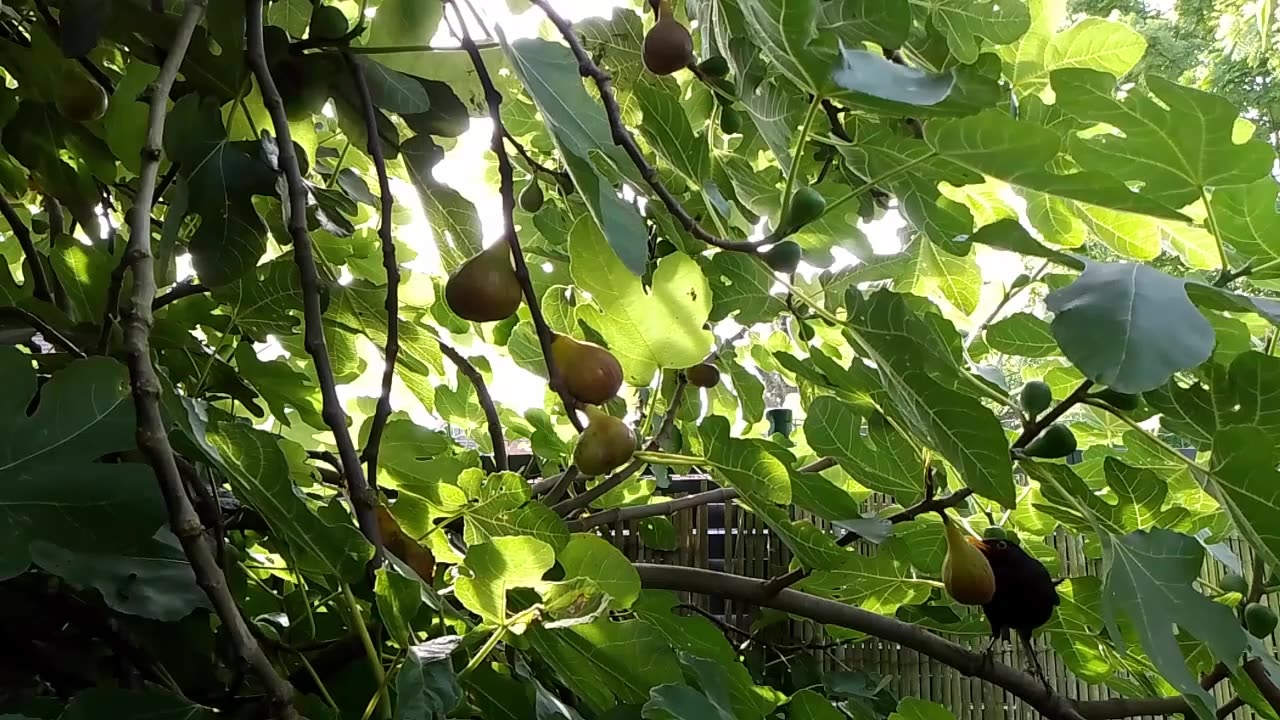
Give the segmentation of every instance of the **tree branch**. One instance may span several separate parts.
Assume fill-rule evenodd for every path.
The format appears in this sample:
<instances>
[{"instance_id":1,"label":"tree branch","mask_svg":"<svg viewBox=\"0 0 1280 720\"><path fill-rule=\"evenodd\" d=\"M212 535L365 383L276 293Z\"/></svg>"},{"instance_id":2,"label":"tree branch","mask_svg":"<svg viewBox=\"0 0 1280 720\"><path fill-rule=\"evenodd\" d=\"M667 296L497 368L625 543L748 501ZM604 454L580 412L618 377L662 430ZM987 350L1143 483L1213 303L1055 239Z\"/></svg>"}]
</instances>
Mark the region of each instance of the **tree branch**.
<instances>
[{"instance_id":1,"label":"tree branch","mask_svg":"<svg viewBox=\"0 0 1280 720\"><path fill-rule=\"evenodd\" d=\"M131 306L124 323L125 344L137 425L137 444L153 468L168 510L170 528L179 540L200 586L209 598L239 658L259 677L277 717L287 720L299 718L292 705L293 688L275 669L252 635L229 589L213 548L188 497L168 436L159 400L161 385L151 361L149 337L153 324L152 305L156 291L151 247L150 212L134 212L127 253L133 277ZM195 29L205 11L205 0L187 0L175 37L153 87L139 178L138 204L149 209L157 181L168 98Z\"/></svg>"},{"instance_id":2,"label":"tree branch","mask_svg":"<svg viewBox=\"0 0 1280 720\"><path fill-rule=\"evenodd\" d=\"M1085 400L1087 393L1094 385L1093 381L1086 379L1068 396L1037 419L1027 421L1023 431L1012 445L1013 449L1023 449L1046 428L1058 419L1074 406Z\"/></svg>"},{"instance_id":3,"label":"tree branch","mask_svg":"<svg viewBox=\"0 0 1280 720\"><path fill-rule=\"evenodd\" d=\"M1273 682L1260 658L1253 657L1244 663L1244 670L1272 709L1280 714L1280 688Z\"/></svg>"},{"instance_id":4,"label":"tree branch","mask_svg":"<svg viewBox=\"0 0 1280 720\"><path fill-rule=\"evenodd\" d=\"M506 471L509 467L503 428L495 405L483 377L471 362L452 347L437 339L440 349L471 382L476 392L477 398L484 412L493 449L494 467L499 471Z\"/></svg>"},{"instance_id":5,"label":"tree branch","mask_svg":"<svg viewBox=\"0 0 1280 720\"><path fill-rule=\"evenodd\" d=\"M822 623L853 629L912 649L958 670L965 675L977 677L1003 688L1021 699L1052 720L1084 720L1087 716L1066 699L1051 692L1037 678L996 661L984 661L983 655L910 624L835 601L788 589L773 595L766 593L761 583L752 579L703 569L635 563L643 588L690 592L733 599L775 609Z\"/></svg>"},{"instance_id":6,"label":"tree branch","mask_svg":"<svg viewBox=\"0 0 1280 720\"><path fill-rule=\"evenodd\" d=\"M7 221L21 248L27 259L30 270L33 298L50 303L52 298L39 254L34 245L29 229L23 222L7 199L0 195L0 215Z\"/></svg>"},{"instance_id":7,"label":"tree branch","mask_svg":"<svg viewBox=\"0 0 1280 720\"><path fill-rule=\"evenodd\" d=\"M373 161L378 178L380 195L380 213L379 235L387 285L384 305L387 318L387 334L384 350L384 366L381 381L381 389L375 412L371 422L366 446L362 456L367 465L367 478L371 487L377 487L377 465L381 438L392 410L390 400L399 348L398 289L400 277L392 229L393 199L381 139L378 132L376 111L364 72L349 53L342 52L341 56L350 73L359 96L368 138L367 150Z\"/></svg>"},{"instance_id":8,"label":"tree branch","mask_svg":"<svg viewBox=\"0 0 1280 720\"><path fill-rule=\"evenodd\" d=\"M308 190L302 177L281 95L270 73L263 44L262 0L246 0L247 9L248 59L276 134L279 170L284 174L288 188L286 203L288 210L287 225L293 244L294 259L298 269L303 296L305 321L304 344L314 363L322 395L322 416L333 434L341 458L347 489L360 529L374 546L374 565L382 562L383 550L375 513L374 500L360 463L360 459L347 426L347 417L337 393L336 383L324 334L320 295L320 283L305 213L308 201Z\"/></svg>"},{"instance_id":9,"label":"tree branch","mask_svg":"<svg viewBox=\"0 0 1280 720\"><path fill-rule=\"evenodd\" d=\"M545 165L534 158L523 144L518 141L509 131L504 128L503 132L506 139L515 149L520 156L533 171L540 172L558 180L572 180L567 172Z\"/></svg>"},{"instance_id":10,"label":"tree branch","mask_svg":"<svg viewBox=\"0 0 1280 720\"><path fill-rule=\"evenodd\" d=\"M20 319L39 332L49 344L62 347L67 351L82 359L88 356L71 341L42 319L30 312L15 306L0 306L0 312L9 314Z\"/></svg>"},{"instance_id":11,"label":"tree branch","mask_svg":"<svg viewBox=\"0 0 1280 720\"><path fill-rule=\"evenodd\" d=\"M199 283L192 281L184 281L174 285L170 290L156 298L152 305L152 310L156 311L174 302L183 298L210 292L212 289Z\"/></svg>"},{"instance_id":12,"label":"tree branch","mask_svg":"<svg viewBox=\"0 0 1280 720\"><path fill-rule=\"evenodd\" d=\"M649 517L670 515L682 510L709 504L728 502L738 497L738 491L733 488L718 488L668 501L643 505L615 508L598 513L594 513L569 522L570 528L576 533L595 527L620 521L624 522Z\"/></svg>"},{"instance_id":13,"label":"tree branch","mask_svg":"<svg viewBox=\"0 0 1280 720\"><path fill-rule=\"evenodd\" d=\"M521 285L540 343L547 369L549 387L561 397L570 421L579 432L585 427L575 413L576 402L565 393L551 350L554 334L545 320L516 231L514 216L516 201L514 185L514 170L503 140L507 133L501 117L501 104L503 99L493 82L478 46L471 36L456 0L447 0L447 4L452 6L458 18L458 26L453 32L470 58L483 91L493 127L490 143L490 148L497 158L503 209L504 236L511 249L514 271Z\"/></svg>"},{"instance_id":14,"label":"tree branch","mask_svg":"<svg viewBox=\"0 0 1280 720\"><path fill-rule=\"evenodd\" d=\"M781 226L768 236L758 241L724 239L706 230L694 219L662 182L655 168L649 163L625 124L621 108L613 92L611 76L594 62L574 31L573 25L552 8L549 0L529 0L539 7L560 32L578 62L580 75L593 80L598 89L610 125L613 142L626 152L641 175L661 200L673 217L692 235L705 243L724 250L754 253L758 247L776 242L786 236L788 229Z\"/></svg>"},{"instance_id":15,"label":"tree branch","mask_svg":"<svg viewBox=\"0 0 1280 720\"><path fill-rule=\"evenodd\" d=\"M919 502L889 517L888 521L892 524L910 521L923 514L931 512L937 512L960 505L974 493L970 488L964 488L943 497L927 497ZM765 595L773 595L787 588L811 574L811 570L799 567L785 574L761 583ZM835 541L838 546L845 547L862 538L858 533L850 531Z\"/></svg>"},{"instance_id":16,"label":"tree branch","mask_svg":"<svg viewBox=\"0 0 1280 720\"><path fill-rule=\"evenodd\" d=\"M625 482L647 465L643 460L634 460L626 466L598 484L582 493L558 503L552 509L564 517L579 509L587 506L592 502ZM650 451L657 450L662 437L671 431L681 404L688 381L681 376L674 389L670 405L660 426L644 448Z\"/></svg>"},{"instance_id":17,"label":"tree branch","mask_svg":"<svg viewBox=\"0 0 1280 720\"><path fill-rule=\"evenodd\" d=\"M719 488L667 501L645 505L623 507L592 514L569 522L570 527L577 531L582 531L594 527L620 521L627 521L649 517L670 515L678 511L703 505L731 501L737 498L739 494L735 488ZM830 458L821 458L796 470L800 472L821 472L835 465L835 461Z\"/></svg>"}]
</instances>

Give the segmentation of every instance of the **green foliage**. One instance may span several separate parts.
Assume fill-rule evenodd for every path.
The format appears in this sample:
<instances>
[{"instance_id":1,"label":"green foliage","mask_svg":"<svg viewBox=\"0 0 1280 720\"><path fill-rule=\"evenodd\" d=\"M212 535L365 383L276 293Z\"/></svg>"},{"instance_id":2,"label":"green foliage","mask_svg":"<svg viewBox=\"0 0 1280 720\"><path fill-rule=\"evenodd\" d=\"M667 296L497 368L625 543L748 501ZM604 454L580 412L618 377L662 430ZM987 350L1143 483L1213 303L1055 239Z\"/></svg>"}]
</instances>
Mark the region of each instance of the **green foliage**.
<instances>
[{"instance_id":1,"label":"green foliage","mask_svg":"<svg viewBox=\"0 0 1280 720\"><path fill-rule=\"evenodd\" d=\"M670 510L672 477L695 467L741 525L761 527L784 547L775 564L735 570L791 586L795 622L833 622L836 602L876 621L823 630L850 643L895 622L958 638L986 634L984 614L942 594L942 507L976 536L1020 545L1053 574L1061 604L1036 636L1076 678L1127 700L1180 694L1190 716L1216 716L1200 675L1225 662L1231 694L1273 718L1241 662L1258 656L1273 677L1280 668L1262 642L1277 626L1271 609L1235 598L1280 569L1280 362L1274 354L1280 317L1280 215L1276 209L1274 2L1180 0L1172 14L1141 0L710 0L677 4L668 20L692 30L695 68L654 76L641 52L654 18L633 1L573 24L571 44L527 2L481 3L475 51L416 45L458 26L443 2L268 2L263 58L281 97L263 88L248 55L243 6L210 7L183 42L182 2L67 0L0 5L0 582L18 618L0 718L206 718L274 711L273 677L295 686L295 710L308 718L646 718L954 720L936 698L902 698L872 671L817 672L817 652L784 635L778 610L741 629L682 605L673 591L708 591L749 607L741 580L675 568L689 557L690 519ZM570 468L584 447L560 389L608 385L600 412L633 436L608 472ZM447 279L489 245L510 281L497 323L446 304ZM542 354L551 332L589 342L617 360L603 377L567 377ZM275 117L282 104L307 202L295 208ZM182 59L159 135L149 108L167 58ZM1097 574L1061 578L1060 539L1075 539ZM1224 548L1238 537L1259 560L1242 578L1239 559ZM356 457L373 487L350 488Z\"/></svg>"}]
</instances>

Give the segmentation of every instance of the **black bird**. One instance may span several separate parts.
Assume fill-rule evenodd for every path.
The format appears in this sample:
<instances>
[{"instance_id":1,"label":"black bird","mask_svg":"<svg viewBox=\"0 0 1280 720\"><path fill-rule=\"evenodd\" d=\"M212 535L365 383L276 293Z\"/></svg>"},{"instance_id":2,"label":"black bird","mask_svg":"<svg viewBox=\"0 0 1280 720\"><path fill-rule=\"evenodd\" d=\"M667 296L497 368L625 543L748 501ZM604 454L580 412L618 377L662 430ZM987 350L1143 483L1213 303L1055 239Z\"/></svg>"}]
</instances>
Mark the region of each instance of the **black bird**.
<instances>
[{"instance_id":1,"label":"black bird","mask_svg":"<svg viewBox=\"0 0 1280 720\"><path fill-rule=\"evenodd\" d=\"M990 625L992 636L983 660L990 663L997 640L1010 641L1010 630L1016 632L1037 677L1048 687L1048 683L1032 644L1032 632L1048 622L1060 601L1055 582L1045 566L1014 543L1003 540L984 540L976 544L990 563L995 581L995 592L991 600L982 607Z\"/></svg>"}]
</instances>

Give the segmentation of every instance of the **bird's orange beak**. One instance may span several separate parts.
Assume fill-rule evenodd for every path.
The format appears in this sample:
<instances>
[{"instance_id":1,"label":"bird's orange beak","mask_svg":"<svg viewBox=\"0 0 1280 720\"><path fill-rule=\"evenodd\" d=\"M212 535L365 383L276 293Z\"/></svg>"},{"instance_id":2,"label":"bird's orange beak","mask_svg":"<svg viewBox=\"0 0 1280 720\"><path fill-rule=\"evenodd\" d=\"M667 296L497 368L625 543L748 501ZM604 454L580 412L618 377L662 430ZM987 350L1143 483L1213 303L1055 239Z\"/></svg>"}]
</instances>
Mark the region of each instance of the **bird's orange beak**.
<instances>
[{"instance_id":1,"label":"bird's orange beak","mask_svg":"<svg viewBox=\"0 0 1280 720\"><path fill-rule=\"evenodd\" d=\"M966 534L965 539L968 543L981 551L985 552L988 548L983 539Z\"/></svg>"}]
</instances>

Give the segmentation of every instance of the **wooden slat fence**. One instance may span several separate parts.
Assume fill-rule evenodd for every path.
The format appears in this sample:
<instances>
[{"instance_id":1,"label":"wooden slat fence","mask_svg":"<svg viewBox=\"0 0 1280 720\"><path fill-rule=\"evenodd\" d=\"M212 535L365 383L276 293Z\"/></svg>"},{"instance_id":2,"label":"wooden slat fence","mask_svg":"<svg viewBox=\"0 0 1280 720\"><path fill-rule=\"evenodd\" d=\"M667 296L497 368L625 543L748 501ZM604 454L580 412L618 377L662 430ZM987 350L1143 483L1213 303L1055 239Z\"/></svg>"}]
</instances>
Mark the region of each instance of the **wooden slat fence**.
<instances>
[{"instance_id":1,"label":"wooden slat fence","mask_svg":"<svg viewBox=\"0 0 1280 720\"><path fill-rule=\"evenodd\" d=\"M637 520L596 528L633 560L712 569L755 578L769 578L785 572L791 559L788 549L757 517L731 504L712 504L684 510L671 517L679 541L675 551L657 551L640 542ZM1020 720L1040 717L1034 710L1000 688L962 674L912 650L873 638L812 653L823 670L866 670L890 679L890 685L900 697L919 697L942 704L953 711L958 720ZM1047 677L1056 692L1082 700L1101 700L1120 696L1108 687L1082 681L1053 653L1046 638L1038 637L1036 646ZM1063 577L1099 576L1101 562L1085 558L1083 538L1059 530L1047 541L1058 551ZM682 593L681 601L698 607L744 630L758 617L757 608L748 604ZM761 637L776 644L818 644L828 641L821 626L811 622L793 620L770 628ZM675 479L663 495L674 498L718 487L705 476L688 476ZM1220 562L1206 557L1204 579L1216 585L1226 571ZM1226 541L1247 569L1251 566L1252 552L1241 540ZM986 645L987 637L949 636L953 640L980 652ZM1018 650L1007 647L999 659L1017 668L1026 665ZM1221 683L1214 689L1220 705L1231 698L1230 682ZM1260 717L1246 706L1229 717L1240 720ZM889 503L889 498L872 496L867 508L876 509ZM808 519L823 527L824 522L797 510L797 519ZM1275 596L1264 600L1274 609L1279 609ZM875 553L874 548L863 544L862 553ZM1274 640L1268 640L1268 647L1275 651Z\"/></svg>"}]
</instances>

